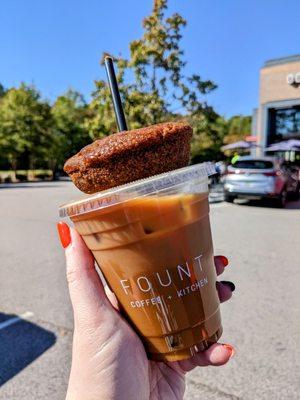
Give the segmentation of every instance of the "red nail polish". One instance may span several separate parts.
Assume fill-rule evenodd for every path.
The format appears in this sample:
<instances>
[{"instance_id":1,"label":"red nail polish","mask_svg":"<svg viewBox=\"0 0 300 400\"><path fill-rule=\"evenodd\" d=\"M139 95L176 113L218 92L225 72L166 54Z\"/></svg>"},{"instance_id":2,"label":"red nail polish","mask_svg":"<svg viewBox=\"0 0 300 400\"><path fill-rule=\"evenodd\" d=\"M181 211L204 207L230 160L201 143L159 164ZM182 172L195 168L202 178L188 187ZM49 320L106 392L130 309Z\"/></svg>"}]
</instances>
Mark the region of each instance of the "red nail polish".
<instances>
[{"instance_id":1,"label":"red nail polish","mask_svg":"<svg viewBox=\"0 0 300 400\"><path fill-rule=\"evenodd\" d=\"M235 351L234 347L228 344L223 344L222 346L226 348L228 351L229 353L230 351L230 359L234 356L235 352Z\"/></svg>"},{"instance_id":2,"label":"red nail polish","mask_svg":"<svg viewBox=\"0 0 300 400\"><path fill-rule=\"evenodd\" d=\"M218 257L222 258L221 259L224 266L225 268L229 263L229 262L227 258L228 257L226 257L222 255Z\"/></svg>"},{"instance_id":3,"label":"red nail polish","mask_svg":"<svg viewBox=\"0 0 300 400\"><path fill-rule=\"evenodd\" d=\"M60 240L63 247L64 248L68 247L71 242L71 237L70 230L69 226L65 223L61 221L62 222L57 223L57 227Z\"/></svg>"}]
</instances>

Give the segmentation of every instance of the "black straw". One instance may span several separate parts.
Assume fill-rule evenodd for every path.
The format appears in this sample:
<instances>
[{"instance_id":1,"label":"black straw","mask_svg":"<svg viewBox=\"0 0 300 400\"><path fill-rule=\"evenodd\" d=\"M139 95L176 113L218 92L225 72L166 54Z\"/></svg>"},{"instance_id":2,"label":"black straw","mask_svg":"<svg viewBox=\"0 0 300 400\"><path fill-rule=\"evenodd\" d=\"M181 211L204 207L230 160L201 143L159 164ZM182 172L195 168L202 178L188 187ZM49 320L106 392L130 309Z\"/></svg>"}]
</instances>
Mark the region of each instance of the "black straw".
<instances>
[{"instance_id":1,"label":"black straw","mask_svg":"<svg viewBox=\"0 0 300 400\"><path fill-rule=\"evenodd\" d=\"M112 58L106 55L105 60L105 64L108 80L109 85L112 97L114 109L117 121L118 129L120 131L125 131L127 130L127 126L123 108L122 104L119 90L116 77Z\"/></svg>"}]
</instances>

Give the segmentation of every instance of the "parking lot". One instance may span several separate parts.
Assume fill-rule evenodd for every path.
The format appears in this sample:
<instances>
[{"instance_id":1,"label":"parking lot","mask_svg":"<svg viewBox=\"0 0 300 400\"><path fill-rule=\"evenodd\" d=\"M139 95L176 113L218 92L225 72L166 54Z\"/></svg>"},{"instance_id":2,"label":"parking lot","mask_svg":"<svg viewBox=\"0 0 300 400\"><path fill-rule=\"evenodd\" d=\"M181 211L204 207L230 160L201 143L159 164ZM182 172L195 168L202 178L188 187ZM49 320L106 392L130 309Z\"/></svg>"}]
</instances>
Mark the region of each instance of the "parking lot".
<instances>
[{"instance_id":1,"label":"parking lot","mask_svg":"<svg viewBox=\"0 0 300 400\"><path fill-rule=\"evenodd\" d=\"M236 355L227 366L218 368L199 368L188 375L185 399L223 400L228 399L263 400L298 400L300 396L300 306L299 295L300 273L300 202L290 202L285 209L277 209L258 202L230 204L222 202L222 190L218 187L212 195L211 214L215 253L226 255L230 261L223 278L235 282L236 290L231 301L222 306L224 334L222 341L233 345L236 349ZM0 263L0 377L0 399L7 400L57 400L64 399L70 365L72 333L72 314L65 279L64 255L57 238L55 223L58 219L58 205L80 195L70 182L51 182L4 187L0 189L1 244Z\"/></svg>"}]
</instances>

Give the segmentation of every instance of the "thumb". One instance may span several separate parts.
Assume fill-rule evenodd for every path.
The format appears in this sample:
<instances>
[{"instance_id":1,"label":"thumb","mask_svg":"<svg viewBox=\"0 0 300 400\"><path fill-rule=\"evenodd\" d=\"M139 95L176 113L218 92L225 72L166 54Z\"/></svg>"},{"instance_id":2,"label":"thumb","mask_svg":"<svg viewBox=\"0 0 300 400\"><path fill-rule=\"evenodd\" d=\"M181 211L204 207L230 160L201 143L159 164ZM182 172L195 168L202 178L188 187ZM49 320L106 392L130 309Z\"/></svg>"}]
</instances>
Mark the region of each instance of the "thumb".
<instances>
[{"instance_id":1,"label":"thumb","mask_svg":"<svg viewBox=\"0 0 300 400\"><path fill-rule=\"evenodd\" d=\"M65 249L66 261L66 272L70 296L74 314L74 324L91 328L97 327L102 323L104 319L110 316L114 311L112 306L106 296L102 282L95 268L95 263L92 254L86 246L83 240L75 229L71 228L63 222L59 222L57 226L62 245Z\"/></svg>"}]
</instances>

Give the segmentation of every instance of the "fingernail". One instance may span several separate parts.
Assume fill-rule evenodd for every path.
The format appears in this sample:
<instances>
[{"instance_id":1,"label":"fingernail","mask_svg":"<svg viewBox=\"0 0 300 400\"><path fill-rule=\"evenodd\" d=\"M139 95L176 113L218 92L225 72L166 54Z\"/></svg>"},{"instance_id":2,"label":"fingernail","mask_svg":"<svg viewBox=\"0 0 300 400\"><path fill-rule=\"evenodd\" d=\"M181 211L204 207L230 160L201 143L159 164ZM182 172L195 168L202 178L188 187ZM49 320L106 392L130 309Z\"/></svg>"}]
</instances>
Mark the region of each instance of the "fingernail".
<instances>
[{"instance_id":1,"label":"fingernail","mask_svg":"<svg viewBox=\"0 0 300 400\"><path fill-rule=\"evenodd\" d=\"M64 248L68 247L71 242L71 237L70 230L69 226L65 223L61 221L57 224L57 226L58 232L62 247Z\"/></svg>"},{"instance_id":2,"label":"fingernail","mask_svg":"<svg viewBox=\"0 0 300 400\"><path fill-rule=\"evenodd\" d=\"M227 281L223 280L222 282L221 280L221 283L226 285L229 286L231 291L234 292L235 290L235 284L233 282L229 281Z\"/></svg>"},{"instance_id":3,"label":"fingernail","mask_svg":"<svg viewBox=\"0 0 300 400\"><path fill-rule=\"evenodd\" d=\"M235 351L234 347L228 344L223 344L222 346L226 348L226 349L230 354L230 359L234 356L235 352Z\"/></svg>"},{"instance_id":4,"label":"fingernail","mask_svg":"<svg viewBox=\"0 0 300 400\"><path fill-rule=\"evenodd\" d=\"M222 258L221 259L224 266L225 268L229 263L229 262L227 258L228 257L226 257L222 255L218 257Z\"/></svg>"}]
</instances>

